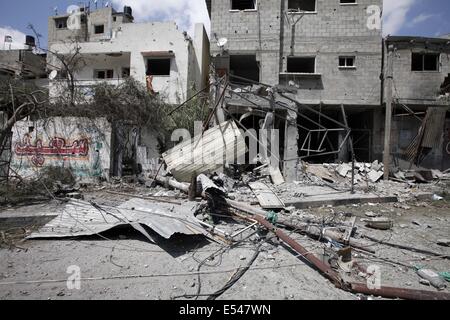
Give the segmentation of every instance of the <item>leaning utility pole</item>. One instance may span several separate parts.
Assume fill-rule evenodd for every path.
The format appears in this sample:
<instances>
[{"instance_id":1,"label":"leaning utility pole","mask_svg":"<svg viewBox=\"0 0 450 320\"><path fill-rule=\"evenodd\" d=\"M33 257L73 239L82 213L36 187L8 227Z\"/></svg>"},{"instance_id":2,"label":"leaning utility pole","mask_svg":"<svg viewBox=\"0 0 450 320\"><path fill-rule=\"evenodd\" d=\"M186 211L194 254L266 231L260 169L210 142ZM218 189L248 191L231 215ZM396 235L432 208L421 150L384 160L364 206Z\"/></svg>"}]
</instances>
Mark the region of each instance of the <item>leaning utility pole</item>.
<instances>
[{"instance_id":1,"label":"leaning utility pole","mask_svg":"<svg viewBox=\"0 0 450 320\"><path fill-rule=\"evenodd\" d=\"M383 156L384 170L384 181L389 179L391 156L391 128L392 116L393 82L393 71L394 49L392 45L388 46L387 69L385 76L386 91L386 99L385 97L386 105L385 133L384 144L384 152Z\"/></svg>"}]
</instances>

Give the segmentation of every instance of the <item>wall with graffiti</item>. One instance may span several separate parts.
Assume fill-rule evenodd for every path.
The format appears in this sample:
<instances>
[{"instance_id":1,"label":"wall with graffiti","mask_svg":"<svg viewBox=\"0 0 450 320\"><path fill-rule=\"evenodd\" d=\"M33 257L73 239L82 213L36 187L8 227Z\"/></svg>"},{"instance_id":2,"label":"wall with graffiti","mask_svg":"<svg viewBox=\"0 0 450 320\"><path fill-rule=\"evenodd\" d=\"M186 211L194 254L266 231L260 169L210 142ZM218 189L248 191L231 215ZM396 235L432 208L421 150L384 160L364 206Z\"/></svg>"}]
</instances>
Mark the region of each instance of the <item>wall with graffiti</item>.
<instances>
[{"instance_id":1,"label":"wall with graffiti","mask_svg":"<svg viewBox=\"0 0 450 320\"><path fill-rule=\"evenodd\" d=\"M65 117L56 117L48 119L35 121L22 121L16 124L13 129L12 148L11 175L16 173L25 178L32 178L39 175L43 168L54 167L70 168L75 176L81 178L108 178L110 173L111 160L111 125L106 119L100 118L96 119Z\"/></svg>"}]
</instances>

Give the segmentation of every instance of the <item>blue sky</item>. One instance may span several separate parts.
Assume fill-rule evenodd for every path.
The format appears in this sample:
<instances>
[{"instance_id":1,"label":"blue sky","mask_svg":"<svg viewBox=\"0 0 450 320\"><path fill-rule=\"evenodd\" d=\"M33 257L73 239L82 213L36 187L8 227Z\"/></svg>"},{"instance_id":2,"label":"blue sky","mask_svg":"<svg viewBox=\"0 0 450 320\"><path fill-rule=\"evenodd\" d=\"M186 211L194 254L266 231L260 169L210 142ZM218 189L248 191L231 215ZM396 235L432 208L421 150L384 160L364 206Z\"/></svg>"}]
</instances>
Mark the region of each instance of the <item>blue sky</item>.
<instances>
[{"instance_id":1,"label":"blue sky","mask_svg":"<svg viewBox=\"0 0 450 320\"><path fill-rule=\"evenodd\" d=\"M450 1L446 0L384 0L384 33L394 35L411 35L435 37L444 34L450 34ZM54 13L54 8L57 7L59 12L64 12L69 5L78 3L78 0L39 0L35 1L29 0L0 0L0 49L3 48L4 35L11 35L19 46L25 34L32 34L27 25L31 22L42 36L41 45L46 48L47 34L47 18ZM175 20L182 30L192 31L193 23L202 22L209 28L209 20L203 0L112 0L114 7L120 10L125 4L132 6L137 21L162 20ZM98 0L100 6L103 0Z\"/></svg>"}]
</instances>

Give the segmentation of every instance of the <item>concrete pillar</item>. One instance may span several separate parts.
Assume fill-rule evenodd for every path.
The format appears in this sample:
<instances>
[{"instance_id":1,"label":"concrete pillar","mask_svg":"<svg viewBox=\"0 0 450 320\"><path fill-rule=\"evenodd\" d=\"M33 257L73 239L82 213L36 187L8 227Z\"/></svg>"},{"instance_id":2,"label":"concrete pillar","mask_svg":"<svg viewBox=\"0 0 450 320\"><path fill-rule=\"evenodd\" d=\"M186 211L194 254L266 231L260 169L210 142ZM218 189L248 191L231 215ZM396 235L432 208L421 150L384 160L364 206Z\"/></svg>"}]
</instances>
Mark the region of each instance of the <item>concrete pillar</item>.
<instances>
[{"instance_id":1,"label":"concrete pillar","mask_svg":"<svg viewBox=\"0 0 450 320\"><path fill-rule=\"evenodd\" d=\"M349 140L347 140L347 141L343 146L339 154L338 155L338 160L344 162L348 162L350 161L349 152ZM338 145L340 146L343 142L347 134L347 131L339 131L338 134ZM339 121L342 123L346 123L346 119L343 118L343 114L339 112Z\"/></svg>"},{"instance_id":2,"label":"concrete pillar","mask_svg":"<svg viewBox=\"0 0 450 320\"><path fill-rule=\"evenodd\" d=\"M287 110L287 120L285 126L285 138L283 172L284 177L287 182L292 182L297 179L298 157L298 142L299 136L297 124L297 113L295 112L297 109L296 105L291 103L289 106L291 110Z\"/></svg>"}]
</instances>

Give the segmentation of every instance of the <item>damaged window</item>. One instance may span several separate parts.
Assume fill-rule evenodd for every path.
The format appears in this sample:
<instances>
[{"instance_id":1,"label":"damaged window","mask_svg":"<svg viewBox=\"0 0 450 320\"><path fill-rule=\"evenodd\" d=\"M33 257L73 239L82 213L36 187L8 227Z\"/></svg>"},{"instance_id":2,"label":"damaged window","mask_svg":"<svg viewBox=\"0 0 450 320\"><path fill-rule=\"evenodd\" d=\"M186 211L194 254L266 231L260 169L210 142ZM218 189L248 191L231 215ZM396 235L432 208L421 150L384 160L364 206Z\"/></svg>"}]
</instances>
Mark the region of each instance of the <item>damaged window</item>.
<instances>
[{"instance_id":1,"label":"damaged window","mask_svg":"<svg viewBox=\"0 0 450 320\"><path fill-rule=\"evenodd\" d=\"M68 17L63 17L65 18L59 18L55 19L55 25L57 29L66 29L67 27L67 25Z\"/></svg>"},{"instance_id":2,"label":"damaged window","mask_svg":"<svg viewBox=\"0 0 450 320\"><path fill-rule=\"evenodd\" d=\"M94 73L94 78L97 79L110 79L114 78L114 70L110 69L106 70L95 70Z\"/></svg>"},{"instance_id":3,"label":"damaged window","mask_svg":"<svg viewBox=\"0 0 450 320\"><path fill-rule=\"evenodd\" d=\"M256 10L256 4L257 0L231 0L231 10Z\"/></svg>"},{"instance_id":4,"label":"damaged window","mask_svg":"<svg viewBox=\"0 0 450 320\"><path fill-rule=\"evenodd\" d=\"M349 56L351 57L339 57L339 67L342 68L355 68L355 57L353 56Z\"/></svg>"},{"instance_id":5,"label":"damaged window","mask_svg":"<svg viewBox=\"0 0 450 320\"><path fill-rule=\"evenodd\" d=\"M340 0L340 4L355 4L357 3L356 0Z\"/></svg>"},{"instance_id":6,"label":"damaged window","mask_svg":"<svg viewBox=\"0 0 450 320\"><path fill-rule=\"evenodd\" d=\"M439 71L439 66L440 54L428 53L424 54L422 53L412 53L412 71Z\"/></svg>"},{"instance_id":7,"label":"damaged window","mask_svg":"<svg viewBox=\"0 0 450 320\"><path fill-rule=\"evenodd\" d=\"M315 12L316 10L316 0L289 0L288 3L288 7L289 11L296 11Z\"/></svg>"},{"instance_id":8,"label":"damaged window","mask_svg":"<svg viewBox=\"0 0 450 320\"><path fill-rule=\"evenodd\" d=\"M260 78L260 72L259 65L256 59L256 55L230 55L230 73L232 82L237 83L248 83L247 79L252 81L259 82Z\"/></svg>"},{"instance_id":9,"label":"damaged window","mask_svg":"<svg viewBox=\"0 0 450 320\"><path fill-rule=\"evenodd\" d=\"M122 69L122 78L129 78L130 76L130 69L129 67L125 67L123 68Z\"/></svg>"},{"instance_id":10,"label":"damaged window","mask_svg":"<svg viewBox=\"0 0 450 320\"><path fill-rule=\"evenodd\" d=\"M94 27L95 31L94 29L95 34L103 34L104 32L104 25L97 25Z\"/></svg>"},{"instance_id":11,"label":"damaged window","mask_svg":"<svg viewBox=\"0 0 450 320\"><path fill-rule=\"evenodd\" d=\"M160 76L169 76L170 74L171 59L169 58L153 58L147 60L147 75Z\"/></svg>"},{"instance_id":12,"label":"damaged window","mask_svg":"<svg viewBox=\"0 0 450 320\"><path fill-rule=\"evenodd\" d=\"M311 74L315 73L315 68L316 58L314 57L288 57L287 62L287 72L290 73L311 73Z\"/></svg>"}]
</instances>

